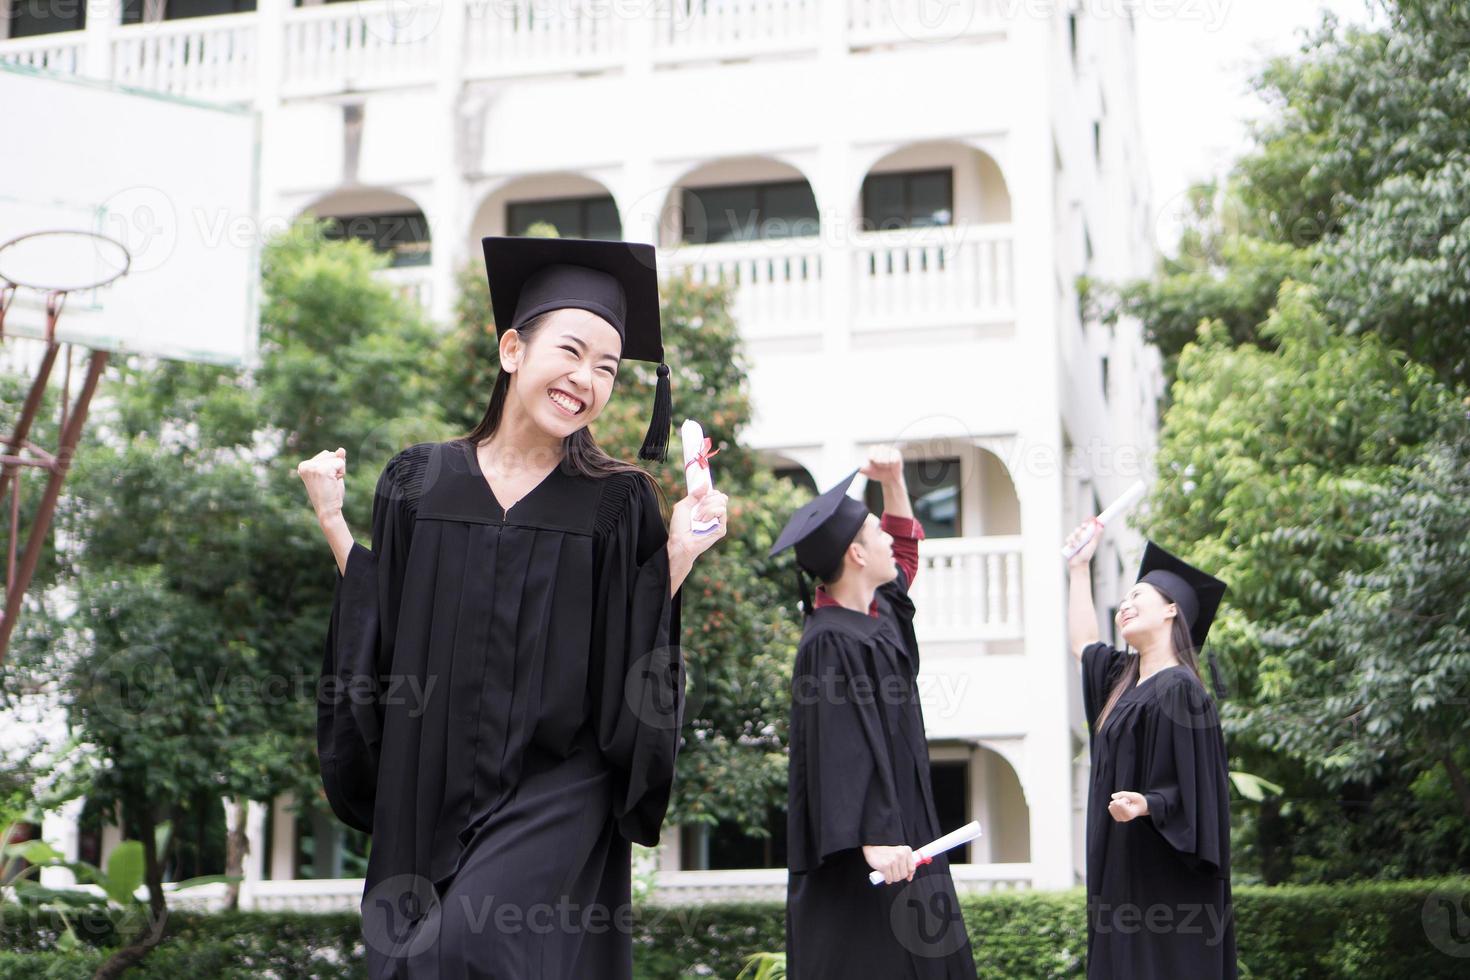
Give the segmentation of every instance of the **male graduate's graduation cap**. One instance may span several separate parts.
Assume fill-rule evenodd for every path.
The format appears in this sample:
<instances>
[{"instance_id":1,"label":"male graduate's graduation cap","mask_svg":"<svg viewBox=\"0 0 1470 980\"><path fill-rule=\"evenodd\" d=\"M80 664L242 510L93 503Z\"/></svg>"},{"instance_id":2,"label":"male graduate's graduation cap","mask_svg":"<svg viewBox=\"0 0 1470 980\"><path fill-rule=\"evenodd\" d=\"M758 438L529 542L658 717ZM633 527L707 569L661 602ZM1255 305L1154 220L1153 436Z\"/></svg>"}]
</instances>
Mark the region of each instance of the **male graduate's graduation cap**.
<instances>
[{"instance_id":1,"label":"male graduate's graduation cap","mask_svg":"<svg viewBox=\"0 0 1470 980\"><path fill-rule=\"evenodd\" d=\"M1225 582L1189 564L1153 542L1148 540L1140 566L1137 581L1156 586L1169 596L1179 609L1189 627L1192 642L1197 653L1202 650L1227 586ZM1217 697L1223 698L1225 694L1213 656L1207 658L1212 682Z\"/></svg>"},{"instance_id":2,"label":"male graduate's graduation cap","mask_svg":"<svg viewBox=\"0 0 1470 980\"><path fill-rule=\"evenodd\" d=\"M846 550L861 529L870 512L863 503L847 495L847 491L858 472L856 469L829 489L796 511L785 526L769 553L772 557L794 546L798 565L806 573L823 580L831 578L840 570ZM805 581L798 573L798 583L805 611L812 611Z\"/></svg>"},{"instance_id":3,"label":"male graduate's graduation cap","mask_svg":"<svg viewBox=\"0 0 1470 980\"><path fill-rule=\"evenodd\" d=\"M654 413L639 458L662 461L665 457L671 418L671 391L661 336L655 252L653 245L615 241L508 236L482 238L482 243L497 333L519 328L538 315L562 308L580 308L596 314L611 324L623 340L622 357L658 363Z\"/></svg>"}]
</instances>

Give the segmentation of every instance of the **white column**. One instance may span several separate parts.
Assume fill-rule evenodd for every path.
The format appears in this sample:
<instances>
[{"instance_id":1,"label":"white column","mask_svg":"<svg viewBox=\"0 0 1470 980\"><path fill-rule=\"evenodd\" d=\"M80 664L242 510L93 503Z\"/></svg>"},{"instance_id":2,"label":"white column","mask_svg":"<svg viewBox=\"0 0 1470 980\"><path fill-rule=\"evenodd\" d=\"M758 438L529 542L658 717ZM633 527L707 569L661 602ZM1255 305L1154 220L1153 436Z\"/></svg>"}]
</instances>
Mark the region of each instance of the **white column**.
<instances>
[{"instance_id":1,"label":"white column","mask_svg":"<svg viewBox=\"0 0 1470 980\"><path fill-rule=\"evenodd\" d=\"M1063 448L1058 331L1062 318L1055 296L1055 265L1052 122L1054 111L1051 74L1052 24L1043 18L1015 18L1010 24L1015 63L1034 67L1033 82L1012 92L1010 173L1006 174L1012 193L1016 280L1017 343L1028 380L1028 397L1019 404L1018 441L1012 472L1021 504L1022 532L1023 621L1028 670L1036 696L1024 771L1020 773L1030 808L1033 882L1036 888L1059 889L1074 885L1072 846L1070 691L1074 662L1066 648L1064 570L1058 555L1063 539Z\"/></svg>"},{"instance_id":2,"label":"white column","mask_svg":"<svg viewBox=\"0 0 1470 980\"><path fill-rule=\"evenodd\" d=\"M85 801L79 798L67 801L57 808L43 814L41 829L41 839L55 847L67 861L77 861L79 857L79 821ZM63 888L75 884L75 877L68 868L43 868L40 873L40 884L52 888Z\"/></svg>"},{"instance_id":3,"label":"white column","mask_svg":"<svg viewBox=\"0 0 1470 980\"><path fill-rule=\"evenodd\" d=\"M269 866L271 879L275 881L295 879L296 816L292 808L295 800L288 794L284 794L273 800L272 809L273 827L270 844Z\"/></svg>"},{"instance_id":4,"label":"white column","mask_svg":"<svg viewBox=\"0 0 1470 980\"><path fill-rule=\"evenodd\" d=\"M82 75L95 79L110 80L112 76L112 35L121 21L122 4L111 0L88 0L84 30L85 36L82 63L78 66Z\"/></svg>"},{"instance_id":5,"label":"white column","mask_svg":"<svg viewBox=\"0 0 1470 980\"><path fill-rule=\"evenodd\" d=\"M432 249L429 314L436 323L448 323L454 303L455 270L466 258L469 223L474 215L466 213L463 149L461 104L467 0L442 0L441 16L433 35L437 46L435 92L435 120L434 144L449 151L435 155L429 215Z\"/></svg>"}]
</instances>

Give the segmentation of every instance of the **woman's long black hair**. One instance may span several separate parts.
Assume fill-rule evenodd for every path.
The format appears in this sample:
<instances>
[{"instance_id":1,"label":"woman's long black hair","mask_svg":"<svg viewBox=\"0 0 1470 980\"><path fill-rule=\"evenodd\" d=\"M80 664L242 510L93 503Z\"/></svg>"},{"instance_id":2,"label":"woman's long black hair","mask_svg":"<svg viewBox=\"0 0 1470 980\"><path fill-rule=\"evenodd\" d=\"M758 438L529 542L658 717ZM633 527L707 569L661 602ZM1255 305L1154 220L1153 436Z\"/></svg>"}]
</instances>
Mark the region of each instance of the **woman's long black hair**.
<instances>
[{"instance_id":1,"label":"woman's long black hair","mask_svg":"<svg viewBox=\"0 0 1470 980\"><path fill-rule=\"evenodd\" d=\"M1121 696L1138 683L1141 667L1141 657L1133 655L1125 658L1124 666L1120 676L1114 685L1098 718L1094 731L1100 731ZM1181 611L1174 616L1171 631L1171 642L1175 656L1181 665L1186 666L1200 679L1200 673L1197 657L1189 627ZM1175 599L1163 589L1151 583L1147 583L1158 592L1166 604L1175 603Z\"/></svg>"},{"instance_id":2,"label":"woman's long black hair","mask_svg":"<svg viewBox=\"0 0 1470 980\"><path fill-rule=\"evenodd\" d=\"M594 478L604 478L621 473L633 473L649 480L662 500L663 495L656 480L642 468L611 456L599 447L588 427L583 426L565 438L563 445L564 453L561 465L576 475ZM487 408L480 422L467 434L459 438L470 443L471 449L495 434L500 424L513 372L508 372L502 367L498 372ZM517 330L523 343L528 343L554 311L549 311L529 320Z\"/></svg>"}]
</instances>

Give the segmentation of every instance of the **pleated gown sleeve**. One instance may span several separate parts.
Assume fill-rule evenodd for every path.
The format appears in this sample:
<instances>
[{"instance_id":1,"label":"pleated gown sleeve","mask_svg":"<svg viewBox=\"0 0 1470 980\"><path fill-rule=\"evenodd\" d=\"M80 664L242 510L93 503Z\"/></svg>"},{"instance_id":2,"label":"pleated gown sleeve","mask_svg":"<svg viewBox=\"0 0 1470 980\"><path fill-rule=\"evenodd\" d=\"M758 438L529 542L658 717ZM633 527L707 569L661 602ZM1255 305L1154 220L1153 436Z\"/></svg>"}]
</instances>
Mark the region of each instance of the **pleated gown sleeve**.
<instances>
[{"instance_id":1,"label":"pleated gown sleeve","mask_svg":"<svg viewBox=\"0 0 1470 980\"><path fill-rule=\"evenodd\" d=\"M1126 653L1100 641L1089 645L1084 649L1082 657L1082 688L1084 711L1089 730L1095 735L1097 719L1107 701L1109 694L1121 671Z\"/></svg>"},{"instance_id":2,"label":"pleated gown sleeve","mask_svg":"<svg viewBox=\"0 0 1470 980\"><path fill-rule=\"evenodd\" d=\"M613 815L620 833L629 841L655 847L671 793L684 707L685 672L680 649L680 596L670 596L671 581L667 550L668 537L651 482L641 476L621 474L610 478L599 505L593 615L593 648L589 668L593 718L599 747L616 772Z\"/></svg>"},{"instance_id":3,"label":"pleated gown sleeve","mask_svg":"<svg viewBox=\"0 0 1470 980\"><path fill-rule=\"evenodd\" d=\"M794 669L790 729L790 763L789 866L796 874L813 871L838 852L869 845L896 845L905 843L889 734L882 715L880 691L865 658L866 646L854 637L821 630L806 636L799 648Z\"/></svg>"},{"instance_id":4,"label":"pleated gown sleeve","mask_svg":"<svg viewBox=\"0 0 1470 980\"><path fill-rule=\"evenodd\" d=\"M1166 682L1156 690L1155 710L1148 715L1142 785L1136 789L1148 800L1148 820L1190 869L1217 874L1226 864L1229 828L1227 791L1228 767L1216 709L1202 685L1192 677L1159 678Z\"/></svg>"},{"instance_id":5,"label":"pleated gown sleeve","mask_svg":"<svg viewBox=\"0 0 1470 980\"><path fill-rule=\"evenodd\" d=\"M419 484L427 454L426 447L416 445L390 459L376 483L372 513L371 550L354 541L344 572L337 573L328 633L324 646L317 716L317 747L324 788L333 812L349 827L371 833L382 737L382 677L390 672L405 563L412 534Z\"/></svg>"}]
</instances>

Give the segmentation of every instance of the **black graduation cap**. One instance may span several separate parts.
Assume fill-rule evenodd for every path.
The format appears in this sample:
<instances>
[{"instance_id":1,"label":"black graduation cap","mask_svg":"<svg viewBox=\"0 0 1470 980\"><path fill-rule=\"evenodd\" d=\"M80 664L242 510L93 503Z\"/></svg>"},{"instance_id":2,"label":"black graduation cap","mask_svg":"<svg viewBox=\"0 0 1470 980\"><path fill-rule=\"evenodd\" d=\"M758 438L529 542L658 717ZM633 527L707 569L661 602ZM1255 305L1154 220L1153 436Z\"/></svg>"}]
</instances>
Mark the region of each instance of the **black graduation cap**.
<instances>
[{"instance_id":1,"label":"black graduation cap","mask_svg":"<svg viewBox=\"0 0 1470 980\"><path fill-rule=\"evenodd\" d=\"M1157 586L1176 604L1189 627L1192 642L1197 652L1202 650L1227 586L1225 582L1189 564L1153 542L1148 540L1140 565L1137 581ZM1209 657L1209 667L1213 685L1219 698L1225 695L1213 657Z\"/></svg>"},{"instance_id":2,"label":"black graduation cap","mask_svg":"<svg viewBox=\"0 0 1470 980\"><path fill-rule=\"evenodd\" d=\"M596 314L610 323L623 339L622 357L658 363L653 419L639 453L640 459L665 460L671 416L671 390L661 335L655 251L653 245L615 241L508 236L482 238L482 243L497 333L520 327L534 317L559 308L580 308Z\"/></svg>"},{"instance_id":3,"label":"black graduation cap","mask_svg":"<svg viewBox=\"0 0 1470 980\"><path fill-rule=\"evenodd\" d=\"M855 470L828 490L797 510L787 523L769 553L771 558L794 545L799 567L816 578L829 579L840 569L847 548L857 535L870 512L865 504L847 495L847 491L859 471ZM798 578L806 610L810 612L811 604L807 599L805 580Z\"/></svg>"}]
</instances>

